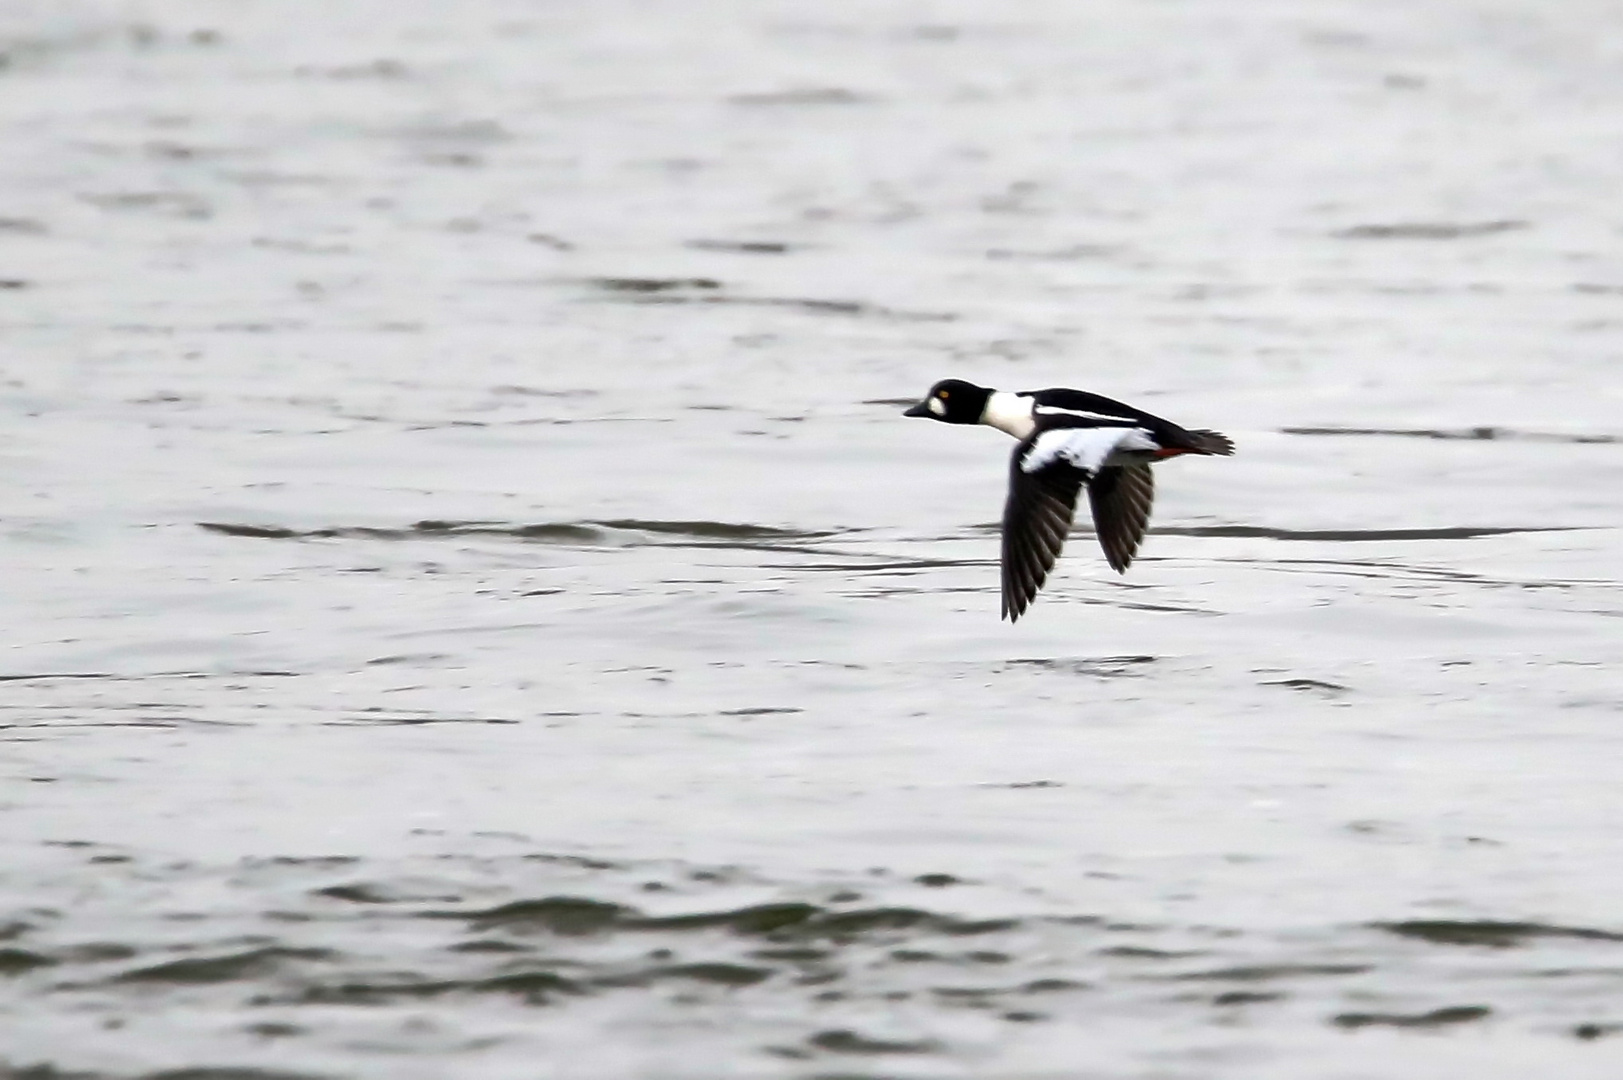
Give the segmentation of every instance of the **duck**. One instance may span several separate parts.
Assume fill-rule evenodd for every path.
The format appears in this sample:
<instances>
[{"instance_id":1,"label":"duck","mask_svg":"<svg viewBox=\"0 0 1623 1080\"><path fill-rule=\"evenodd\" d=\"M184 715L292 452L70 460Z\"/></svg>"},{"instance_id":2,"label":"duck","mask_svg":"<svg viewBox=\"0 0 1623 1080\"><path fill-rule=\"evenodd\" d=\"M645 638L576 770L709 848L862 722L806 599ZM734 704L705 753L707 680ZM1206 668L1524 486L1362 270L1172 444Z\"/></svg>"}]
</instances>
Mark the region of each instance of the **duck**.
<instances>
[{"instance_id":1,"label":"duck","mask_svg":"<svg viewBox=\"0 0 1623 1080\"><path fill-rule=\"evenodd\" d=\"M1099 543L1111 568L1124 575L1136 555L1148 525L1154 494L1153 464L1183 455L1226 456L1234 454L1233 440L1214 430L1190 429L1102 395L1069 388L1011 392L984 387L959 379L945 379L934 384L924 398L904 411L904 415L952 424L990 426L1019 440L1011 456L1008 489L1001 526L1001 618L1016 623L1034 601L1063 549L1082 489L1086 487Z\"/></svg>"}]
</instances>

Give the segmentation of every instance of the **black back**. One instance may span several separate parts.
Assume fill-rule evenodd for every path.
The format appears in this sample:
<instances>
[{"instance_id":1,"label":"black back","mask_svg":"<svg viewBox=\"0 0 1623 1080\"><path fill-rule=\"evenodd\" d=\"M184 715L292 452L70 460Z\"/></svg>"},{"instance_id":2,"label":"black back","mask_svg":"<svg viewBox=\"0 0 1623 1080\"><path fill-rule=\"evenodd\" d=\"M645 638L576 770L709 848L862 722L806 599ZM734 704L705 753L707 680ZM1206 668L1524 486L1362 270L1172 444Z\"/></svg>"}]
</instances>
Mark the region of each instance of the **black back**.
<instances>
[{"instance_id":1,"label":"black back","mask_svg":"<svg viewBox=\"0 0 1623 1080\"><path fill-rule=\"evenodd\" d=\"M1063 427L1141 427L1150 432L1157 442L1166 448L1205 452L1203 441L1193 433L1165 419L1102 395L1066 388L1051 388L1044 390L1024 392L1035 398L1037 409L1034 417L1040 430ZM1091 414L1087 416L1072 416L1065 413L1043 413L1044 406Z\"/></svg>"}]
</instances>

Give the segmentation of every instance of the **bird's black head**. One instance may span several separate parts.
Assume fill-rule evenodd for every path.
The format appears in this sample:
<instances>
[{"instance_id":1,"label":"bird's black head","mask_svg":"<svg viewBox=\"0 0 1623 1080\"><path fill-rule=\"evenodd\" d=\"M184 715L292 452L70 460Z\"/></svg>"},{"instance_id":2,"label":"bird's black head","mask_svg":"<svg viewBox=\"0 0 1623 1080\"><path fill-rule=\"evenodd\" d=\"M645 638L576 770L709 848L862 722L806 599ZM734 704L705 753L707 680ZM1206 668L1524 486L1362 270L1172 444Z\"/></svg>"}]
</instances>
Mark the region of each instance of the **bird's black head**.
<instances>
[{"instance_id":1,"label":"bird's black head","mask_svg":"<svg viewBox=\"0 0 1623 1080\"><path fill-rule=\"evenodd\" d=\"M974 424L979 423L992 390L962 380L946 379L935 384L923 400L905 411L904 416L923 417L954 424Z\"/></svg>"}]
</instances>

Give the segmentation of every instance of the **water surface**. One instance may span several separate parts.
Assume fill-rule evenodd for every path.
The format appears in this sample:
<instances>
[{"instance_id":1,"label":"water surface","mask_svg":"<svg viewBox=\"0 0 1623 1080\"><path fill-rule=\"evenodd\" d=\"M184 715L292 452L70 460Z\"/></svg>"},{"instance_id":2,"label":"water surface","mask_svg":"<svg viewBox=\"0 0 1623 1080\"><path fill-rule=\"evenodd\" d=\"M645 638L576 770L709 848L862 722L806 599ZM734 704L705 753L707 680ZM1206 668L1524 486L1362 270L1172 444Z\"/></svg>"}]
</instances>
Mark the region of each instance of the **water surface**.
<instances>
[{"instance_id":1,"label":"water surface","mask_svg":"<svg viewBox=\"0 0 1623 1080\"><path fill-rule=\"evenodd\" d=\"M1623 1035L1623 878L1619 874L1620 362L1616 12L1597 3L1515 13L1491 4L823 4L323 4L319 8L73 1L0 12L0 116L12 147L0 169L0 531L8 644L0 685L0 1076L81 1078L550 1077L1611 1077ZM1054 579L1019 626L998 623L996 537L1007 440L900 418L901 405L949 374L1013 388L1080 385L1236 438L1234 459L1169 463L1141 561L1118 579L1081 527Z\"/></svg>"}]
</instances>

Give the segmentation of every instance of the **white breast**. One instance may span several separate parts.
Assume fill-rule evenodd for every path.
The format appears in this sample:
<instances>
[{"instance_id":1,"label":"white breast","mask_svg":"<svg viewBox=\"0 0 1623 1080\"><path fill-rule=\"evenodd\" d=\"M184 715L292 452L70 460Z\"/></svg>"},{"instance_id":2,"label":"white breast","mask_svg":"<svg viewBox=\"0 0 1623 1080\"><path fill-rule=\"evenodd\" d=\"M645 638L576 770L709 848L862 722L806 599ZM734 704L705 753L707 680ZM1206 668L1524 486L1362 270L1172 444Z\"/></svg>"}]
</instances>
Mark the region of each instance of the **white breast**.
<instances>
[{"instance_id":1,"label":"white breast","mask_svg":"<svg viewBox=\"0 0 1623 1080\"><path fill-rule=\"evenodd\" d=\"M1027 438L1035 428L1033 416L1033 399L1010 392L995 391L989 396L979 422L1003 431L1020 440Z\"/></svg>"},{"instance_id":2,"label":"white breast","mask_svg":"<svg viewBox=\"0 0 1623 1080\"><path fill-rule=\"evenodd\" d=\"M1064 428L1047 431L1038 436L1020 463L1025 473L1034 473L1060 460L1092 475L1107 465L1130 463L1142 459L1138 455L1159 449L1148 432L1139 428L1102 427L1098 428Z\"/></svg>"}]
</instances>

